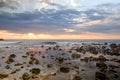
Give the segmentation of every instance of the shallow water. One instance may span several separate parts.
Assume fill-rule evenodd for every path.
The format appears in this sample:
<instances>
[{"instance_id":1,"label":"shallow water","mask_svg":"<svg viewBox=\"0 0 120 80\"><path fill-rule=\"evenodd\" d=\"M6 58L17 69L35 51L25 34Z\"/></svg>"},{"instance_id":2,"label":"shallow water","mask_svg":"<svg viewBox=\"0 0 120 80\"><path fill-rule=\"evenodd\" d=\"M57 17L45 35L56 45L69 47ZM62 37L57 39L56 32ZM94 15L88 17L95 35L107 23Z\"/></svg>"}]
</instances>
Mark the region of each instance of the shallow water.
<instances>
[{"instance_id":1,"label":"shallow water","mask_svg":"<svg viewBox=\"0 0 120 80\"><path fill-rule=\"evenodd\" d=\"M13 40L15 41L4 41L0 42L0 65L1 63L0 69L0 73L5 73L9 74L9 77L8 77L4 80L14 80L15 77L18 80L22 80L21 77L24 72L29 72L27 73L32 74L28 71L33 68L40 68L41 70L41 71L38 78L36 79L29 79L32 80L72 80L72 78L76 75L80 76L83 80L95 80L95 72L100 70L96 67L96 61L91 61L85 62L80 60L80 59L84 59L86 57L90 57L90 56L94 57L98 57L101 55L105 56L107 59L111 59L115 58L120 59L120 56L103 55L102 53L96 54L98 55L92 54L88 52L85 54L84 54L80 52L76 52L75 50L72 50L72 53L69 53L70 49L74 47L74 48L82 46L82 43L84 43L87 45L92 45L93 42L102 44L105 42L107 42L107 40L101 42L96 40L87 41L69 40L70 41L64 40L62 41L54 40L51 42L56 42L56 44L47 44L41 43L44 41L34 40L29 41L21 40L23 41L19 40L20 41ZM30 57L24 58L22 56L27 54L25 53L29 51L32 51L34 55L36 52L35 58L39 60L40 62L40 64L38 65L32 64L34 65L29 65L28 62L30 61ZM7 64L5 62L10 54L14 54L16 55L15 62L9 64L11 68L9 69L5 69L5 67ZM70 72L68 73L63 73L59 71L60 66L61 67L68 67L70 68ZM76 53L81 55L82 56L78 59L69 59L71 60L67 59L72 57L70 56L74 53ZM56 58L60 58L58 57L62 57L66 59L64 62L65 63L59 64L58 62L56 59ZM109 61L104 62L108 65L112 64L116 65L120 67L120 64L115 62ZM50 47L52 48L57 45L59 45L59 49L62 49L60 50L45 50L48 49ZM14 65L19 62L20 63L26 62L26 64L22 65L25 68L21 68L21 66L14 66ZM108 40L108 43L111 43L116 42L118 45L119 41L119 40ZM10 74L13 71L17 69L20 69L20 71L19 71L14 74ZM47 64L53 64L53 67L51 68L47 68ZM120 68L117 69L119 76L120 74ZM76 69L75 67L76 65L79 66L79 69ZM115 78L117 79L111 79L114 80L119 80L120 78ZM56 75L55 76L51 75L53 74L56 73ZM40 46L44 45L44 47L43 48ZM42 56L45 56L45 58L42 58ZM51 56L54 56L54 58L51 58ZM70 64L65 64L67 63L72 63ZM62 55L64 52L64 56ZM49 40L48 40L49 42L51 41ZM1 58L4 57L6 58ZM46 42L45 40L44 42ZM78 72L79 70L79 74ZM39 53L40 52L42 53Z\"/></svg>"}]
</instances>

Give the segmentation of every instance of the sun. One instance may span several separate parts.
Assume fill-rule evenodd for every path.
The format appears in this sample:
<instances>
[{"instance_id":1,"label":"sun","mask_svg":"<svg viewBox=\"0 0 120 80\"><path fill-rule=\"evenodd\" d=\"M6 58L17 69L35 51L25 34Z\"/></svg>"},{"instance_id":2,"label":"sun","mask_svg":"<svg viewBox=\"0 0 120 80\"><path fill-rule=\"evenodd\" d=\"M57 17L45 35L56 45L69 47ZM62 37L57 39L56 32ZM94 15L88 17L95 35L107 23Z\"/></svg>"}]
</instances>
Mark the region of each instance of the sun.
<instances>
[{"instance_id":1,"label":"sun","mask_svg":"<svg viewBox=\"0 0 120 80\"><path fill-rule=\"evenodd\" d=\"M31 33L28 33L28 38L31 39L36 39L36 38L35 34Z\"/></svg>"}]
</instances>

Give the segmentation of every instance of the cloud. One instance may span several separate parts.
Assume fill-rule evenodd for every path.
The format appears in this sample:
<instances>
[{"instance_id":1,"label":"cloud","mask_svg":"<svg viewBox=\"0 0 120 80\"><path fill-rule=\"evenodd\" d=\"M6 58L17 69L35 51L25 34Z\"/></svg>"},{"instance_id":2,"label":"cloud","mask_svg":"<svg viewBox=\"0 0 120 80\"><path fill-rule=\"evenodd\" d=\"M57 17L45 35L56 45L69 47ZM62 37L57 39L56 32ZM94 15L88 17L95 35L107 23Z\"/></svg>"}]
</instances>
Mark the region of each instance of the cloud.
<instances>
[{"instance_id":1,"label":"cloud","mask_svg":"<svg viewBox=\"0 0 120 80\"><path fill-rule=\"evenodd\" d=\"M111 16L104 18L106 19L98 20L91 21L81 24L77 24L76 27L78 27L78 28L83 30L81 31L86 31L90 32L101 33L114 34L120 34L120 26L119 28L120 24L120 15L113 15Z\"/></svg>"},{"instance_id":2,"label":"cloud","mask_svg":"<svg viewBox=\"0 0 120 80\"><path fill-rule=\"evenodd\" d=\"M25 34L26 33L30 33L32 30L32 33L39 34L45 33L46 34L76 34L76 35L85 33L89 32L94 33L92 32L98 33L115 34L119 34L120 30L119 25L120 27L120 17L119 13L120 11L114 13L114 11L109 11L103 9L103 10L101 9L102 7L95 6L97 7L89 9L83 11L79 11L75 9L58 9L60 10L52 9L42 9L39 11L28 11L16 13L10 13L2 11L0 13L0 30L5 30L16 33L21 33ZM51 4L52 2L47 1L49 0L44 0L43 2L48 4L49 3ZM111 6L109 5L103 5L106 6L110 10ZM113 4L111 4L112 6L113 8ZM119 8L116 9L119 10ZM116 7L115 5L114 8Z\"/></svg>"},{"instance_id":3,"label":"cloud","mask_svg":"<svg viewBox=\"0 0 120 80\"><path fill-rule=\"evenodd\" d=\"M65 27L64 31L66 32L70 32L71 33L76 31L73 29L66 29Z\"/></svg>"},{"instance_id":4,"label":"cloud","mask_svg":"<svg viewBox=\"0 0 120 80\"><path fill-rule=\"evenodd\" d=\"M0 10L4 9L2 10L6 9L9 9L14 10L18 8L19 4L19 0L1 0L0 3Z\"/></svg>"}]
</instances>

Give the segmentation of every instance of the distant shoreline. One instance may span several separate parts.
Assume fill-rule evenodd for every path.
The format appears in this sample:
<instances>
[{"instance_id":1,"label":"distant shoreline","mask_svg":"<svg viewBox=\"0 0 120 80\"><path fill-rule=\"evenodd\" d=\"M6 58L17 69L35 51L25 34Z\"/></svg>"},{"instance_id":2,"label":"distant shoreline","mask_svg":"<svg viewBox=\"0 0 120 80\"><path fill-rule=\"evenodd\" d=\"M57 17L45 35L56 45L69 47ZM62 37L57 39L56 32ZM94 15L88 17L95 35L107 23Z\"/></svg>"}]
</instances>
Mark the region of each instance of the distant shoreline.
<instances>
[{"instance_id":1,"label":"distant shoreline","mask_svg":"<svg viewBox=\"0 0 120 80\"><path fill-rule=\"evenodd\" d=\"M4 39L0 39L0 41L4 41Z\"/></svg>"}]
</instances>

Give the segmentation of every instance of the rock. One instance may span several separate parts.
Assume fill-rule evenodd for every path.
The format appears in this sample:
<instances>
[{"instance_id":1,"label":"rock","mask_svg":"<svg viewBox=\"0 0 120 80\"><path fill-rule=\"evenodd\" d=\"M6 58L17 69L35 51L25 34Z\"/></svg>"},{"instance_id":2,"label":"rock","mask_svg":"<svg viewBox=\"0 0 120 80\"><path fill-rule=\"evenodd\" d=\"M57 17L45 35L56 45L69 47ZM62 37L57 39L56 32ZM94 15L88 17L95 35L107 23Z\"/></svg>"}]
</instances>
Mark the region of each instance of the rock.
<instances>
[{"instance_id":1,"label":"rock","mask_svg":"<svg viewBox=\"0 0 120 80\"><path fill-rule=\"evenodd\" d=\"M79 69L79 66L77 65L75 66L74 67L74 68Z\"/></svg>"},{"instance_id":2,"label":"rock","mask_svg":"<svg viewBox=\"0 0 120 80\"><path fill-rule=\"evenodd\" d=\"M78 76L76 76L71 80L82 80L82 78Z\"/></svg>"},{"instance_id":3,"label":"rock","mask_svg":"<svg viewBox=\"0 0 120 80\"><path fill-rule=\"evenodd\" d=\"M5 66L6 69L10 69L10 66L8 65Z\"/></svg>"},{"instance_id":4,"label":"rock","mask_svg":"<svg viewBox=\"0 0 120 80\"><path fill-rule=\"evenodd\" d=\"M41 63L40 62L37 58L35 61L36 66L37 65Z\"/></svg>"},{"instance_id":5,"label":"rock","mask_svg":"<svg viewBox=\"0 0 120 80\"><path fill-rule=\"evenodd\" d=\"M102 70L107 69L108 68L106 64L102 62L98 62L100 63L96 63L96 67L97 67Z\"/></svg>"},{"instance_id":6,"label":"rock","mask_svg":"<svg viewBox=\"0 0 120 80\"><path fill-rule=\"evenodd\" d=\"M41 70L38 68L32 68L34 69L30 70L31 73L36 75L40 75L39 74Z\"/></svg>"},{"instance_id":7,"label":"rock","mask_svg":"<svg viewBox=\"0 0 120 80\"><path fill-rule=\"evenodd\" d=\"M18 63L13 66L19 66L24 65L22 63Z\"/></svg>"},{"instance_id":8,"label":"rock","mask_svg":"<svg viewBox=\"0 0 120 80\"><path fill-rule=\"evenodd\" d=\"M111 49L117 48L118 47L117 44L113 43L111 44L110 45Z\"/></svg>"},{"instance_id":9,"label":"rock","mask_svg":"<svg viewBox=\"0 0 120 80\"><path fill-rule=\"evenodd\" d=\"M47 66L48 68L52 68L53 66L53 64L48 64Z\"/></svg>"},{"instance_id":10,"label":"rock","mask_svg":"<svg viewBox=\"0 0 120 80\"><path fill-rule=\"evenodd\" d=\"M118 73L114 73L114 78L118 78L119 76L119 74Z\"/></svg>"},{"instance_id":11,"label":"rock","mask_svg":"<svg viewBox=\"0 0 120 80\"><path fill-rule=\"evenodd\" d=\"M77 59L81 57L80 54L77 54L75 53L70 56L74 59Z\"/></svg>"},{"instance_id":12,"label":"rock","mask_svg":"<svg viewBox=\"0 0 120 80\"><path fill-rule=\"evenodd\" d=\"M95 80L108 80L106 75L102 73L98 72L96 72L95 75Z\"/></svg>"},{"instance_id":13,"label":"rock","mask_svg":"<svg viewBox=\"0 0 120 80\"><path fill-rule=\"evenodd\" d=\"M29 64L33 65L34 61L32 60L28 62L30 63Z\"/></svg>"},{"instance_id":14,"label":"rock","mask_svg":"<svg viewBox=\"0 0 120 80\"><path fill-rule=\"evenodd\" d=\"M112 69L109 69L109 73L116 73L118 72Z\"/></svg>"},{"instance_id":15,"label":"rock","mask_svg":"<svg viewBox=\"0 0 120 80\"><path fill-rule=\"evenodd\" d=\"M29 57L24 55L21 57L25 58Z\"/></svg>"},{"instance_id":16,"label":"rock","mask_svg":"<svg viewBox=\"0 0 120 80\"><path fill-rule=\"evenodd\" d=\"M94 54L98 54L98 52L96 48L97 47L90 47L89 49L90 53Z\"/></svg>"},{"instance_id":17,"label":"rock","mask_svg":"<svg viewBox=\"0 0 120 80\"><path fill-rule=\"evenodd\" d=\"M19 71L21 70L19 69L17 69L13 71L9 74L14 74Z\"/></svg>"},{"instance_id":18,"label":"rock","mask_svg":"<svg viewBox=\"0 0 120 80\"><path fill-rule=\"evenodd\" d=\"M108 66L113 69L115 68L119 68L119 66L111 65Z\"/></svg>"},{"instance_id":19,"label":"rock","mask_svg":"<svg viewBox=\"0 0 120 80\"><path fill-rule=\"evenodd\" d=\"M104 56L100 55L98 59L98 60L103 62L108 61Z\"/></svg>"},{"instance_id":20,"label":"rock","mask_svg":"<svg viewBox=\"0 0 120 80\"><path fill-rule=\"evenodd\" d=\"M29 80L30 79L30 75L28 73L24 73L22 76L22 79L25 80Z\"/></svg>"},{"instance_id":21,"label":"rock","mask_svg":"<svg viewBox=\"0 0 120 80\"><path fill-rule=\"evenodd\" d=\"M39 78L38 77L38 75L34 75L33 73L32 78L33 79Z\"/></svg>"},{"instance_id":22,"label":"rock","mask_svg":"<svg viewBox=\"0 0 120 80\"><path fill-rule=\"evenodd\" d=\"M64 62L64 58L60 57L58 59L58 63L60 64Z\"/></svg>"},{"instance_id":23,"label":"rock","mask_svg":"<svg viewBox=\"0 0 120 80\"><path fill-rule=\"evenodd\" d=\"M48 44L55 45L57 43L55 42L41 42L44 44Z\"/></svg>"},{"instance_id":24,"label":"rock","mask_svg":"<svg viewBox=\"0 0 120 80\"><path fill-rule=\"evenodd\" d=\"M8 74L2 73L0 73L0 79L4 79L4 78L8 77Z\"/></svg>"},{"instance_id":25,"label":"rock","mask_svg":"<svg viewBox=\"0 0 120 80\"><path fill-rule=\"evenodd\" d=\"M14 62L14 59L10 58L9 57L5 63L9 64Z\"/></svg>"},{"instance_id":26,"label":"rock","mask_svg":"<svg viewBox=\"0 0 120 80\"><path fill-rule=\"evenodd\" d=\"M15 58L17 56L14 54L12 54L8 57L11 58Z\"/></svg>"},{"instance_id":27,"label":"rock","mask_svg":"<svg viewBox=\"0 0 120 80\"><path fill-rule=\"evenodd\" d=\"M81 61L85 61L86 63L91 59L88 57L83 58L85 59L80 59Z\"/></svg>"},{"instance_id":28,"label":"rock","mask_svg":"<svg viewBox=\"0 0 120 80\"><path fill-rule=\"evenodd\" d=\"M60 71L64 73L69 73L70 69L67 67L62 67L61 66Z\"/></svg>"}]
</instances>

